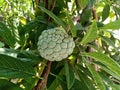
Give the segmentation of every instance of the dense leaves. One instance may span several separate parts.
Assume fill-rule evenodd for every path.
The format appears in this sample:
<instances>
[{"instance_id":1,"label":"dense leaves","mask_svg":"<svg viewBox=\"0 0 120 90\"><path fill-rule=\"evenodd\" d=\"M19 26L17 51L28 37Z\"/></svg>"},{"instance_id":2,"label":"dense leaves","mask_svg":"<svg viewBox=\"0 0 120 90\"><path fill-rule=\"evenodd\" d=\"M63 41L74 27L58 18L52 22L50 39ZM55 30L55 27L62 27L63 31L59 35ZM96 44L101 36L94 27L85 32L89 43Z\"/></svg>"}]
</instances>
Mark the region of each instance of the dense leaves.
<instances>
[{"instance_id":1,"label":"dense leaves","mask_svg":"<svg viewBox=\"0 0 120 90\"><path fill-rule=\"evenodd\" d=\"M9 0L0 0L0 90L38 90L39 86L47 90L120 90L120 40L114 36L114 31L120 29L120 1L118 0L12 0L12 2ZM59 62L55 61L48 65L48 61L41 57L38 52L37 47L38 38L44 30L50 29L56 27L61 27L65 29L68 35L72 37L75 43L75 47L71 55L70 55ZM52 51L56 52L55 51L59 49L57 49ZM65 47L70 46L69 44ZM57 43L59 47L59 43L57 42Z\"/></svg>"},{"instance_id":2,"label":"dense leaves","mask_svg":"<svg viewBox=\"0 0 120 90\"><path fill-rule=\"evenodd\" d=\"M6 55L0 54L0 77L16 78L20 77L18 78L22 77L35 76L35 74L34 70L30 64L28 63L23 62L20 60ZM26 67L30 66L29 67L29 68Z\"/></svg>"}]
</instances>

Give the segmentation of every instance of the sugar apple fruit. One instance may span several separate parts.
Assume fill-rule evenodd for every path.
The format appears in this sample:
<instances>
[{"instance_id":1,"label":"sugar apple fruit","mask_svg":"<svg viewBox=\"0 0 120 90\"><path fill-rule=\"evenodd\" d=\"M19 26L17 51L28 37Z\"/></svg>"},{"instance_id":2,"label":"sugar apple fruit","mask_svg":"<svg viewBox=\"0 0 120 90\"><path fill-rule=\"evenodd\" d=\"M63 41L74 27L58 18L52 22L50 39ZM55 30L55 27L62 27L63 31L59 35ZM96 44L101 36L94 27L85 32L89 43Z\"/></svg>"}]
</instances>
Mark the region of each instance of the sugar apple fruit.
<instances>
[{"instance_id":1,"label":"sugar apple fruit","mask_svg":"<svg viewBox=\"0 0 120 90\"><path fill-rule=\"evenodd\" d=\"M46 59L50 61L61 61L63 59L68 57L68 55L70 55L72 53L75 46L75 44L72 37L69 36L64 29L60 27L55 27L57 28L47 29L49 30L44 30L39 37L38 44L37 42L38 48L38 50L41 56Z\"/></svg>"}]
</instances>

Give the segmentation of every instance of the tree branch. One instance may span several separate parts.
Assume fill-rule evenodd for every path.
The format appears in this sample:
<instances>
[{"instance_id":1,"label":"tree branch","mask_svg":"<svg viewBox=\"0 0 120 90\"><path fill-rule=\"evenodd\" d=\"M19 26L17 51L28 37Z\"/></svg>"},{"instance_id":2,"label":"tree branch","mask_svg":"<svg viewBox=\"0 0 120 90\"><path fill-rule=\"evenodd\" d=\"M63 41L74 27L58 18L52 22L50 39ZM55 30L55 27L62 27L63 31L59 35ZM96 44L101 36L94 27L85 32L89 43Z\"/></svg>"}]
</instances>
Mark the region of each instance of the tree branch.
<instances>
[{"instance_id":1,"label":"tree branch","mask_svg":"<svg viewBox=\"0 0 120 90\"><path fill-rule=\"evenodd\" d=\"M42 72L41 78L44 78L42 79L38 79L40 80L36 83L38 84L36 85L34 90L45 90L46 88L47 81L49 73L50 73L51 61L49 61L48 60L47 65L44 69L43 74Z\"/></svg>"},{"instance_id":2,"label":"tree branch","mask_svg":"<svg viewBox=\"0 0 120 90\"><path fill-rule=\"evenodd\" d=\"M94 8L92 8L93 18L94 19L97 21L98 21L98 17L96 11L96 9Z\"/></svg>"}]
</instances>

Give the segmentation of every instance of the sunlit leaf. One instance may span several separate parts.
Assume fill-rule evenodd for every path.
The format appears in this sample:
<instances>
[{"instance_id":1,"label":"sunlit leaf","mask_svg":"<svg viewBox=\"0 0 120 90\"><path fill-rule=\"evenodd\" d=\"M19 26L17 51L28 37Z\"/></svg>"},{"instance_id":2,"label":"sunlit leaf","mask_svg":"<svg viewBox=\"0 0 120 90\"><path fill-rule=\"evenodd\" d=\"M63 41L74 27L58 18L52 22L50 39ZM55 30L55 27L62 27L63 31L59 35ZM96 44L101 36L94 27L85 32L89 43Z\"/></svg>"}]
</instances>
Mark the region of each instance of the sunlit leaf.
<instances>
[{"instance_id":1,"label":"sunlit leaf","mask_svg":"<svg viewBox=\"0 0 120 90\"><path fill-rule=\"evenodd\" d=\"M98 30L96 22L94 21L91 26L89 30L88 29L85 35L80 43L83 44L91 42L95 39L96 39L98 35L97 32Z\"/></svg>"},{"instance_id":2,"label":"sunlit leaf","mask_svg":"<svg viewBox=\"0 0 120 90\"><path fill-rule=\"evenodd\" d=\"M26 19L23 17L18 17L20 18L20 22L25 25L26 23Z\"/></svg>"},{"instance_id":3,"label":"sunlit leaf","mask_svg":"<svg viewBox=\"0 0 120 90\"><path fill-rule=\"evenodd\" d=\"M102 79L100 76L95 70L92 65L91 65L87 63L86 64L91 73L93 77L96 82L97 86L100 90L106 90Z\"/></svg>"},{"instance_id":4,"label":"sunlit leaf","mask_svg":"<svg viewBox=\"0 0 120 90\"><path fill-rule=\"evenodd\" d=\"M96 62L92 62L95 64L99 66L100 66L100 68L106 72L111 75L115 78L119 80L120 80L120 76L115 73L108 68L106 68L108 67L103 64Z\"/></svg>"},{"instance_id":5,"label":"sunlit leaf","mask_svg":"<svg viewBox=\"0 0 120 90\"><path fill-rule=\"evenodd\" d=\"M115 30L120 28L120 19L117 20L112 22L111 22L103 26L101 29L108 29Z\"/></svg>"},{"instance_id":6,"label":"sunlit leaf","mask_svg":"<svg viewBox=\"0 0 120 90\"><path fill-rule=\"evenodd\" d=\"M111 71L115 73L119 76L120 76L120 65L111 58L104 54L100 52L92 52L88 53L83 53L83 55L90 57L100 62L110 69Z\"/></svg>"}]
</instances>

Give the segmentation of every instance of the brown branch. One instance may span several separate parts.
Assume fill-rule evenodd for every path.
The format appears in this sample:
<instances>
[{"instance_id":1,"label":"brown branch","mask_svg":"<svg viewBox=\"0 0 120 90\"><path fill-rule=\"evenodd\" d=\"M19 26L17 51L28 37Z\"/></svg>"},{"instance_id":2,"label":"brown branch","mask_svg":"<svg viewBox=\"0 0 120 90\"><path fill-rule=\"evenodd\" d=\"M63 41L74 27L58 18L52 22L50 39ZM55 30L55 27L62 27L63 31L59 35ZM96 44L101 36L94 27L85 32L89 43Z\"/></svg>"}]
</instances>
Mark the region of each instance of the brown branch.
<instances>
[{"instance_id":1,"label":"brown branch","mask_svg":"<svg viewBox=\"0 0 120 90\"><path fill-rule=\"evenodd\" d=\"M51 61L49 61L48 60L47 65L44 69L43 74L42 72L41 78L42 78L44 79L39 79L39 81L38 81L36 86L35 86L34 90L45 90L46 88L47 81L49 73L50 73Z\"/></svg>"},{"instance_id":2,"label":"brown branch","mask_svg":"<svg viewBox=\"0 0 120 90\"><path fill-rule=\"evenodd\" d=\"M66 32L68 33L70 29L70 25L68 24L66 27Z\"/></svg>"},{"instance_id":3,"label":"brown branch","mask_svg":"<svg viewBox=\"0 0 120 90\"><path fill-rule=\"evenodd\" d=\"M98 16L96 12L96 9L94 8L92 8L93 18L94 19L97 21L98 21Z\"/></svg>"}]
</instances>

